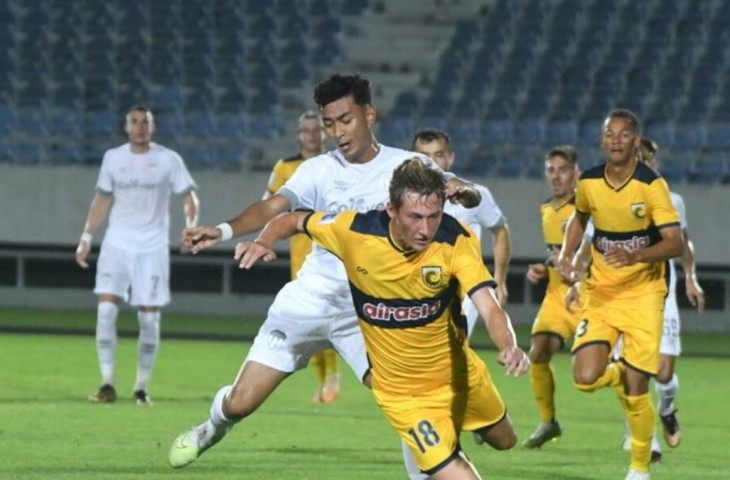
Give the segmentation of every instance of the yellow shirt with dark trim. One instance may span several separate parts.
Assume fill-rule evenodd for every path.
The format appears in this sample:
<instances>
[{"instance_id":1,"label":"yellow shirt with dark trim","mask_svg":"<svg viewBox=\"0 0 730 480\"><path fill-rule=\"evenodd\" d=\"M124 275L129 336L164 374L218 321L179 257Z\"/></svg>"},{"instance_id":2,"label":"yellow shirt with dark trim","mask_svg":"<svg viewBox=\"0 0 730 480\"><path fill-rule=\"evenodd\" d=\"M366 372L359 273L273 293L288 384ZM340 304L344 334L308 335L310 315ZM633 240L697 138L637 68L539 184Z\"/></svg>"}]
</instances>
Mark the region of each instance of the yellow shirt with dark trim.
<instances>
[{"instance_id":1,"label":"yellow shirt with dark trim","mask_svg":"<svg viewBox=\"0 0 730 480\"><path fill-rule=\"evenodd\" d=\"M347 211L335 215L316 212L307 218L305 230L314 240L342 260L346 268L355 308L364 337L372 370L372 385L374 390L395 394L424 394L432 389L451 384L455 389L466 384L476 369L474 361L467 361L467 340L464 334L466 321L461 314L461 296L495 284L482 261L481 246L476 236L454 218L445 213L433 242L422 252L404 251L395 244L389 231L389 217L385 211L356 212Z\"/></svg>"},{"instance_id":2,"label":"yellow shirt with dark trim","mask_svg":"<svg viewBox=\"0 0 730 480\"><path fill-rule=\"evenodd\" d=\"M572 196L568 199L561 203L556 203L552 197L543 202L540 207L542 222L543 237L546 244L548 257L552 250L561 249L567 223L575 210L575 197ZM547 266L548 276L548 283L547 287L548 291L554 291L564 297L567 293L569 286L562 278L553 264L549 263Z\"/></svg>"},{"instance_id":3,"label":"yellow shirt with dark trim","mask_svg":"<svg viewBox=\"0 0 730 480\"><path fill-rule=\"evenodd\" d=\"M272 171L267 188L268 193L271 195L275 194L293 175L296 170L305 160L300 153L293 156L278 160ZM312 246L311 240L305 234L297 234L292 237L290 241L290 269L291 279L295 278L304 261L305 257L311 252Z\"/></svg>"},{"instance_id":4,"label":"yellow shirt with dark trim","mask_svg":"<svg viewBox=\"0 0 730 480\"><path fill-rule=\"evenodd\" d=\"M607 265L603 256L615 244L629 251L636 251L658 243L661 239L659 229L670 226L679 226L679 217L671 202L668 186L659 173L638 161L633 173L625 183L617 188L610 186L605 177L606 164L593 167L582 174L578 183L576 197L576 210L592 216L595 227L591 255L592 260L590 278L585 282L589 293L607 299L630 299L649 294L667 294L667 274L666 262L643 263L617 268Z\"/></svg>"}]
</instances>

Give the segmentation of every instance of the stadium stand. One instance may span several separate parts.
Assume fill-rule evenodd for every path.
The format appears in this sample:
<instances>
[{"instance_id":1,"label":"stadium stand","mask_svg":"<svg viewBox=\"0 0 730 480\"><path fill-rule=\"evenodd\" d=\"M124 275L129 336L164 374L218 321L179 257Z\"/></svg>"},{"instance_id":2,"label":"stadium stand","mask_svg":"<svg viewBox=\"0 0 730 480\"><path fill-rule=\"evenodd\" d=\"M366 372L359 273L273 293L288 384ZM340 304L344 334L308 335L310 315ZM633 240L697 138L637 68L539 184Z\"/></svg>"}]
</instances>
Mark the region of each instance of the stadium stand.
<instances>
[{"instance_id":1,"label":"stadium stand","mask_svg":"<svg viewBox=\"0 0 730 480\"><path fill-rule=\"evenodd\" d=\"M0 162L32 165L96 164L103 149L123 141L118 115L133 103L148 103L158 115L158 140L179 150L195 169L234 169L263 167L249 156L250 151L268 159L281 156L275 145L292 136L285 119L310 106L311 86L326 73L336 69L361 71L373 79L381 118L379 136L385 142L406 147L416 127L440 127L452 133L461 171L481 176L531 177L535 175L534 158L515 163L515 152L532 156L557 143L577 143L585 158L595 158L600 121L610 107L622 106L634 110L644 119L647 135L659 142L667 158L665 174L677 182L728 183L730 135L730 69L729 43L730 2L719 1L661 0L604 2L600 0L486 0L479 2L448 0L383 2L374 0L312 0L263 2L255 0L170 0L165 2L10 0L0 3ZM690 158L692 162L680 166L677 160Z\"/></svg>"}]
</instances>

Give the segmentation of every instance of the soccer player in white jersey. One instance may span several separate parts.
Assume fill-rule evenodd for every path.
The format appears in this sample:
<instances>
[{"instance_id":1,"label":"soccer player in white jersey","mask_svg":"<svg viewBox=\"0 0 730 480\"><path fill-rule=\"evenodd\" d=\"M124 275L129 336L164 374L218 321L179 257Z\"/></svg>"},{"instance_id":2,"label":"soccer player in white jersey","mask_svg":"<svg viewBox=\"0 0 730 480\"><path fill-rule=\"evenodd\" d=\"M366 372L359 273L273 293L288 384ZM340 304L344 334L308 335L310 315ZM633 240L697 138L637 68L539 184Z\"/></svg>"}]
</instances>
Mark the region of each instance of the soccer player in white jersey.
<instances>
[{"instance_id":1,"label":"soccer player in white jersey","mask_svg":"<svg viewBox=\"0 0 730 480\"><path fill-rule=\"evenodd\" d=\"M444 211L467 225L481 238L482 226L492 232L492 238L494 262L494 279L498 286L494 290L503 309L507 303L508 292L506 284L508 267L510 259L510 231L505 217L487 187L474 183L474 187L480 192L482 200L478 206L473 208L465 208L462 204L446 203ZM412 142L412 150L428 156L434 161L445 171L450 171L455 161L455 154L452 149L449 136L446 132L434 129L423 129L415 133ZM464 305L470 335L478 315L471 302L467 300Z\"/></svg>"},{"instance_id":2,"label":"soccer player in white jersey","mask_svg":"<svg viewBox=\"0 0 730 480\"><path fill-rule=\"evenodd\" d=\"M669 447L674 448L678 446L681 440L681 431L674 402L679 386L678 378L674 370L676 361L681 352L680 332L681 328L676 292L677 282L675 260L669 261L669 288L664 307L664 323L660 346L660 364L658 373L655 378L655 388L657 395L657 412L662 423L664 439ZM681 255L685 277L685 292L689 301L700 313L704 311L704 292L697 280L694 249L694 245L688 234L688 226L684 199L677 193L670 191L670 199L678 214L683 235L684 246ZM661 164L656 157L659 147L657 143L647 138L642 138L638 153L639 159L650 167L658 170ZM652 462L660 461L662 456L661 447L655 432L652 441ZM592 240L594 231L592 225L586 231L580 252L586 251ZM630 447L630 432L626 430L622 447L627 451ZM620 342L614 356L620 355Z\"/></svg>"},{"instance_id":3,"label":"soccer player in white jersey","mask_svg":"<svg viewBox=\"0 0 730 480\"><path fill-rule=\"evenodd\" d=\"M177 437L170 450L169 460L172 467L182 467L192 462L204 451L219 441L235 424L255 411L287 376L307 365L312 354L325 348L334 347L363 383L369 384L369 365L365 352L364 340L358 325L344 266L335 256L316 245L306 259L297 277L279 291L233 385L225 386L216 393L208 420ZM182 243L196 253L231 238L260 230L267 222L282 212L305 209L334 213L346 210L364 211L384 208L388 199L388 186L393 170L415 153L379 144L371 131L376 119L376 111L371 102L369 82L361 76L334 74L316 86L313 97L322 115L325 132L337 149L305 161L277 193L250 206L233 219L214 227L200 227L183 230ZM447 196L453 201L461 201L473 206L479 203L479 192L452 176L447 183Z\"/></svg>"},{"instance_id":4,"label":"soccer player in white jersey","mask_svg":"<svg viewBox=\"0 0 730 480\"><path fill-rule=\"evenodd\" d=\"M127 110L125 128L129 142L105 152L96 186L96 190L76 252L76 262L83 268L88 268L87 257L90 250L92 237L109 214L109 219L97 264L95 293L98 297L96 340L102 385L95 394L90 395L89 400L95 403L108 403L116 400L115 377L115 360L117 341L116 323L121 299L138 308L139 333L138 346L138 365L133 397L138 404L148 405L152 403L147 391L160 340L160 308L169 303L169 200L172 193L182 195L186 225L191 227L197 224L199 204L195 191L196 186L181 157L175 152L150 140L155 127L153 116L148 107L134 106Z\"/></svg>"}]
</instances>

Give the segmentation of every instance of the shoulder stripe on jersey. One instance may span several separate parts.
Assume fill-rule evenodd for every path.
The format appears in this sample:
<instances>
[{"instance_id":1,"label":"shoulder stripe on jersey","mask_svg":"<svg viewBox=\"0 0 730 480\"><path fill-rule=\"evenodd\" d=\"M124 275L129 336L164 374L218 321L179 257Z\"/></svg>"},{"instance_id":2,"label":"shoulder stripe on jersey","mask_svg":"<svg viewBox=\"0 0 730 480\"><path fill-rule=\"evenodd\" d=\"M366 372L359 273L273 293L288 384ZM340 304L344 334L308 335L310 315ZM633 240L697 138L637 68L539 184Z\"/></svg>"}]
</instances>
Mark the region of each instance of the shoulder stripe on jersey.
<instances>
[{"instance_id":1,"label":"shoulder stripe on jersey","mask_svg":"<svg viewBox=\"0 0 730 480\"><path fill-rule=\"evenodd\" d=\"M677 226L681 228L681 226L680 222L672 222L670 223L659 225L656 226L657 229L661 229L670 227ZM686 231L686 229L681 229L684 231Z\"/></svg>"},{"instance_id":2,"label":"shoulder stripe on jersey","mask_svg":"<svg viewBox=\"0 0 730 480\"><path fill-rule=\"evenodd\" d=\"M493 280L489 280L489 281L482 282L477 285L471 289L467 292L467 295L470 296L477 291L481 289L486 287L495 288L497 287L497 283Z\"/></svg>"},{"instance_id":3,"label":"shoulder stripe on jersey","mask_svg":"<svg viewBox=\"0 0 730 480\"><path fill-rule=\"evenodd\" d=\"M580 180L589 179L604 178L604 172L606 164L604 163L599 165L592 167L581 173Z\"/></svg>"},{"instance_id":4,"label":"shoulder stripe on jersey","mask_svg":"<svg viewBox=\"0 0 730 480\"><path fill-rule=\"evenodd\" d=\"M301 153L297 153L297 154L286 157L281 160L284 162L290 162L294 161L303 160L303 155L302 157Z\"/></svg>"},{"instance_id":5,"label":"shoulder stripe on jersey","mask_svg":"<svg viewBox=\"0 0 730 480\"><path fill-rule=\"evenodd\" d=\"M646 184L650 184L661 176L657 171L651 168L642 162L638 162L638 165L634 173L633 179Z\"/></svg>"},{"instance_id":6,"label":"shoulder stripe on jersey","mask_svg":"<svg viewBox=\"0 0 730 480\"><path fill-rule=\"evenodd\" d=\"M350 227L352 231L362 234L367 234L375 236L384 237L388 237L388 229L389 217L385 211L370 210L372 211L356 214Z\"/></svg>"},{"instance_id":7,"label":"shoulder stripe on jersey","mask_svg":"<svg viewBox=\"0 0 730 480\"><path fill-rule=\"evenodd\" d=\"M469 231L464 228L461 223L449 214L443 213L441 224L434 237L434 242L445 243L453 246L456 242L459 236L471 237Z\"/></svg>"},{"instance_id":8,"label":"shoulder stripe on jersey","mask_svg":"<svg viewBox=\"0 0 730 480\"><path fill-rule=\"evenodd\" d=\"M438 320L456 299L457 282L452 281L447 288L439 292L435 297L414 299L396 299L380 298L369 295L356 287L352 282L349 283L356 312L359 318L363 321L374 326L382 328L411 328L426 325Z\"/></svg>"}]
</instances>

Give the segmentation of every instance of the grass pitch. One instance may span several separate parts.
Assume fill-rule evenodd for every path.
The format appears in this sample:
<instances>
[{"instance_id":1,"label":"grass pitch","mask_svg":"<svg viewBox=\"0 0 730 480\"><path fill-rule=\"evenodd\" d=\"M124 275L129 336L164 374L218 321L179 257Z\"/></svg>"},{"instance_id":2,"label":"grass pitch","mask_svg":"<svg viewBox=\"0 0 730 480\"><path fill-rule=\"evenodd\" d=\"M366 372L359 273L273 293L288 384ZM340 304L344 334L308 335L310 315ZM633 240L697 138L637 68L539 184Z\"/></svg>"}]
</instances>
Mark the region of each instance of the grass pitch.
<instances>
[{"instance_id":1,"label":"grass pitch","mask_svg":"<svg viewBox=\"0 0 730 480\"><path fill-rule=\"evenodd\" d=\"M212 398L219 387L232 381L249 346L246 342L195 341L164 338L150 390L155 406L138 408L131 399L137 345L133 339L119 339L117 389L120 398L112 405L91 405L85 398L99 386L93 335L0 334L0 453L0 479L116 479L269 479L290 478L319 480L405 479L398 440L378 410L367 389L358 384L351 372L343 365L343 394L334 404L321 406L309 402L315 386L313 373L307 370L291 376L255 414L241 423L223 441L185 469L173 470L167 464L167 451L175 435L205 418ZM590 395L575 391L570 381L570 355L560 354L556 358L558 416L565 434L536 452L519 447L503 453L474 445L466 434L462 443L485 479L624 479L629 456L619 448L623 426L618 404L610 390ZM653 479L695 479L730 478L726 452L730 419L727 406L730 366L727 359L686 357L677 362L680 385L678 408L684 436L679 449L664 448L664 461L652 468ZM538 420L527 375L519 379L505 377L495 361L495 351L481 351L506 402L521 439L528 437ZM171 330L176 318L169 314L165 319ZM7 325L7 316L0 315L0 324Z\"/></svg>"}]
</instances>

